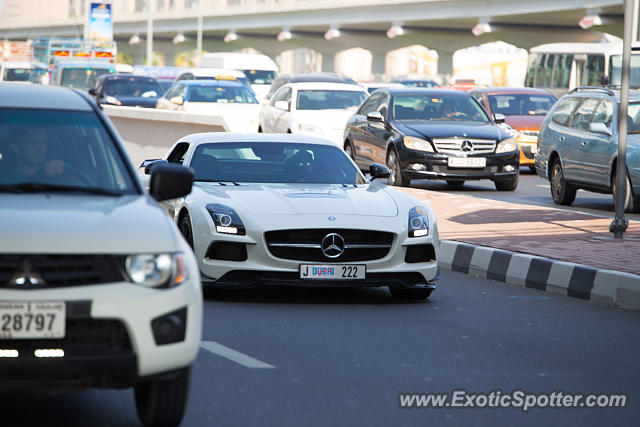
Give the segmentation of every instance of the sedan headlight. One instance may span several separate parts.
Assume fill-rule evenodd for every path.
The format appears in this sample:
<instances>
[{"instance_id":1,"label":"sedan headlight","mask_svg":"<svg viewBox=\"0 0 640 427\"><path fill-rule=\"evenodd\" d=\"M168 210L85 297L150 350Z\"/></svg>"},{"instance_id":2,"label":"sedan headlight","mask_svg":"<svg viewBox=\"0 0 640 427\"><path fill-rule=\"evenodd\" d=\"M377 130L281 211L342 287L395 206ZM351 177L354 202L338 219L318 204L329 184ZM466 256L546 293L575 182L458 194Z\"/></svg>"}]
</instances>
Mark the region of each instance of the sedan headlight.
<instances>
[{"instance_id":1,"label":"sedan headlight","mask_svg":"<svg viewBox=\"0 0 640 427\"><path fill-rule=\"evenodd\" d=\"M518 146L514 138L509 138L499 142L497 145L495 153L503 153L510 152L518 150Z\"/></svg>"},{"instance_id":2,"label":"sedan headlight","mask_svg":"<svg viewBox=\"0 0 640 427\"><path fill-rule=\"evenodd\" d=\"M428 216L426 210L422 207L417 206L413 208L409 211L408 224L408 233L409 237L416 237L425 236L428 234L429 230Z\"/></svg>"},{"instance_id":3,"label":"sedan headlight","mask_svg":"<svg viewBox=\"0 0 640 427\"><path fill-rule=\"evenodd\" d=\"M403 143L407 148L420 151L430 152L434 152L432 145L427 141L416 137L406 136L403 139Z\"/></svg>"},{"instance_id":4,"label":"sedan headlight","mask_svg":"<svg viewBox=\"0 0 640 427\"><path fill-rule=\"evenodd\" d=\"M184 255L180 253L176 254L162 253L164 254L143 254L131 255L126 258L125 264L126 272L131 282L142 286L154 288L166 288L176 286L184 282L188 276L185 264Z\"/></svg>"},{"instance_id":5,"label":"sedan headlight","mask_svg":"<svg viewBox=\"0 0 640 427\"><path fill-rule=\"evenodd\" d=\"M104 99L107 103L121 106L122 104L122 102L116 98L112 96L106 96Z\"/></svg>"},{"instance_id":6,"label":"sedan headlight","mask_svg":"<svg viewBox=\"0 0 640 427\"><path fill-rule=\"evenodd\" d=\"M302 132L322 135L323 131L321 127L315 125L309 124L300 123L299 126L299 130Z\"/></svg>"},{"instance_id":7,"label":"sedan headlight","mask_svg":"<svg viewBox=\"0 0 640 427\"><path fill-rule=\"evenodd\" d=\"M227 234L244 235L246 234L244 225L237 213L230 207L220 204L210 204L205 207L213 219L217 233Z\"/></svg>"}]
</instances>

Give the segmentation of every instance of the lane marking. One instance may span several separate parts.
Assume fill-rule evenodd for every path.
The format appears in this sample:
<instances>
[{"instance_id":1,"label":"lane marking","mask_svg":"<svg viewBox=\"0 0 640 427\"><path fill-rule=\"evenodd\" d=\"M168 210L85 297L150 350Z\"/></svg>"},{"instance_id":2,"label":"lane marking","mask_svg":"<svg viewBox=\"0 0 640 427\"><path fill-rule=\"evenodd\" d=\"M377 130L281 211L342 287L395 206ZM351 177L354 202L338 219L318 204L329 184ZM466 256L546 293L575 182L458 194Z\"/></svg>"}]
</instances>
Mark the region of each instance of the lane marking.
<instances>
[{"instance_id":1,"label":"lane marking","mask_svg":"<svg viewBox=\"0 0 640 427\"><path fill-rule=\"evenodd\" d=\"M202 341L201 347L210 352L244 366L249 368L258 369L275 369L275 366L269 364L254 358L250 356L232 349L214 341Z\"/></svg>"}]
</instances>

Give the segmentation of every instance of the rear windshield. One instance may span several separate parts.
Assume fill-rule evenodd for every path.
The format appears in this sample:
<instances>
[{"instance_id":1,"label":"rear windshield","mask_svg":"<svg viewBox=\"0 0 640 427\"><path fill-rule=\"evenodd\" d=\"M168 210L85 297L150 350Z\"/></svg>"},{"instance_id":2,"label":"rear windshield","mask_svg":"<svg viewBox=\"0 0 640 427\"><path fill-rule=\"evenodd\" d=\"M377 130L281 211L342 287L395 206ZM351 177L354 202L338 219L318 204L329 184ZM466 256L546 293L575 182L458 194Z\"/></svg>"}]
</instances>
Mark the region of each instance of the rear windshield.
<instances>
[{"instance_id":1,"label":"rear windshield","mask_svg":"<svg viewBox=\"0 0 640 427\"><path fill-rule=\"evenodd\" d=\"M132 77L128 78L110 78L104 81L103 88L104 96L125 97L133 97L156 98L161 96L163 91L159 83L153 78L141 78Z\"/></svg>"},{"instance_id":2,"label":"rear windshield","mask_svg":"<svg viewBox=\"0 0 640 427\"><path fill-rule=\"evenodd\" d=\"M242 70L245 74L251 83L252 84L271 84L274 79L276 78L277 74L275 71L259 70L248 69L246 70Z\"/></svg>"},{"instance_id":3,"label":"rear windshield","mask_svg":"<svg viewBox=\"0 0 640 427\"><path fill-rule=\"evenodd\" d=\"M102 75L113 73L113 71L109 69L96 69L85 67L79 67L77 68L66 68L62 70L60 85L62 86L84 90L87 90L96 86L97 79Z\"/></svg>"},{"instance_id":4,"label":"rear windshield","mask_svg":"<svg viewBox=\"0 0 640 427\"><path fill-rule=\"evenodd\" d=\"M29 81L31 70L27 68L8 68L4 70L3 77L3 81Z\"/></svg>"},{"instance_id":5,"label":"rear windshield","mask_svg":"<svg viewBox=\"0 0 640 427\"><path fill-rule=\"evenodd\" d=\"M557 99L551 95L529 94L502 94L498 95L489 95L489 102L492 114L501 113L506 116L517 115L539 115L544 116L551 108Z\"/></svg>"},{"instance_id":6,"label":"rear windshield","mask_svg":"<svg viewBox=\"0 0 640 427\"><path fill-rule=\"evenodd\" d=\"M258 103L253 93L248 87L243 85L225 86L205 86L191 85L188 89L186 101L193 102L235 103L247 103L254 104Z\"/></svg>"},{"instance_id":7,"label":"rear windshield","mask_svg":"<svg viewBox=\"0 0 640 427\"><path fill-rule=\"evenodd\" d=\"M355 111L367 95L363 92L355 91L331 90L299 90L298 92L296 109L301 110L325 110L329 109L342 110L348 110Z\"/></svg>"}]
</instances>

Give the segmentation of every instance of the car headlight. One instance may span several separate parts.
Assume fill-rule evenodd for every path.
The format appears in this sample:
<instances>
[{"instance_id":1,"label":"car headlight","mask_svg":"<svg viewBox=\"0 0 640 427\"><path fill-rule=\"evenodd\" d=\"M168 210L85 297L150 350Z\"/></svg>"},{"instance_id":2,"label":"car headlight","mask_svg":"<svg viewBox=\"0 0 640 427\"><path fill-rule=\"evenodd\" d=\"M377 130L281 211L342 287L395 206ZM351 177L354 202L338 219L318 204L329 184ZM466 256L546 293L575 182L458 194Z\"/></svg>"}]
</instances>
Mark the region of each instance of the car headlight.
<instances>
[{"instance_id":1,"label":"car headlight","mask_svg":"<svg viewBox=\"0 0 640 427\"><path fill-rule=\"evenodd\" d=\"M317 134L323 134L322 128L316 125L300 123L299 126L299 130L302 132Z\"/></svg>"},{"instance_id":2,"label":"car headlight","mask_svg":"<svg viewBox=\"0 0 640 427\"><path fill-rule=\"evenodd\" d=\"M409 237L416 237L425 236L428 234L429 230L428 216L426 210L422 207L417 206L413 208L409 211L408 222L408 233Z\"/></svg>"},{"instance_id":3,"label":"car headlight","mask_svg":"<svg viewBox=\"0 0 640 427\"><path fill-rule=\"evenodd\" d=\"M227 234L244 235L246 234L244 225L237 213L230 207L220 204L210 204L205 207L213 219L217 233Z\"/></svg>"},{"instance_id":4,"label":"car headlight","mask_svg":"<svg viewBox=\"0 0 640 427\"><path fill-rule=\"evenodd\" d=\"M121 106L122 104L122 102L116 98L112 96L106 96L104 99L107 103Z\"/></svg>"},{"instance_id":5,"label":"car headlight","mask_svg":"<svg viewBox=\"0 0 640 427\"><path fill-rule=\"evenodd\" d=\"M423 139L409 136L405 136L403 139L403 143L407 148L420 151L430 152L434 152L432 145L427 141Z\"/></svg>"},{"instance_id":6,"label":"car headlight","mask_svg":"<svg viewBox=\"0 0 640 427\"><path fill-rule=\"evenodd\" d=\"M164 253L160 254L141 254L131 255L126 258L125 264L126 272L131 282L145 287L158 288L162 287L166 288L176 286L184 282L188 276L185 263L184 255L180 253L175 254Z\"/></svg>"},{"instance_id":7,"label":"car headlight","mask_svg":"<svg viewBox=\"0 0 640 427\"><path fill-rule=\"evenodd\" d=\"M509 138L499 142L497 145L495 153L503 153L510 152L518 150L518 146L514 138Z\"/></svg>"}]
</instances>

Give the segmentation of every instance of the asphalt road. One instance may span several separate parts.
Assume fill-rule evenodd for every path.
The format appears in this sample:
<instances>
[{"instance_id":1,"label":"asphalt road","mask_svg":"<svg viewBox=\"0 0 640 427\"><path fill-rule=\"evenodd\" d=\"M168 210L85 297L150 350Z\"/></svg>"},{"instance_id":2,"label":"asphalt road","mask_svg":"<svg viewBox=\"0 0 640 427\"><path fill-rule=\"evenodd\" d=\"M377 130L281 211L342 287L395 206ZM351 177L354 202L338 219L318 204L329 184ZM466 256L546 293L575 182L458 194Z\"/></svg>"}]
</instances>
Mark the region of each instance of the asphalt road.
<instances>
[{"instance_id":1,"label":"asphalt road","mask_svg":"<svg viewBox=\"0 0 640 427\"><path fill-rule=\"evenodd\" d=\"M613 199L612 195L595 193L579 190L572 206L563 206L555 204L551 197L548 181L529 171L528 167L522 167L518 187L514 192L506 192L496 191L494 183L488 180L466 181L463 187L458 190L450 190L444 181L416 180L411 183L411 187L440 191L444 191L454 194L463 194L471 196L507 202L557 208L578 211L609 218L613 218L615 214ZM630 214L626 213L625 217L629 219L640 220L640 213Z\"/></svg>"},{"instance_id":2,"label":"asphalt road","mask_svg":"<svg viewBox=\"0 0 640 427\"><path fill-rule=\"evenodd\" d=\"M202 348L194 366L191 396L183 426L337 426L368 425L372 426L549 425L578 426L637 425L640 414L640 342L637 338L640 314L595 303L445 271L429 302L401 303L394 301L385 289L356 290L271 288L236 291L205 290L204 340L212 351ZM132 391L92 391L55 395L3 396L0 400L0 426L137 426ZM517 409L399 409L399 392L447 392L462 388L475 392L506 391L588 393L616 392L628 394L628 403L625 409L533 409L525 413Z\"/></svg>"}]
</instances>

